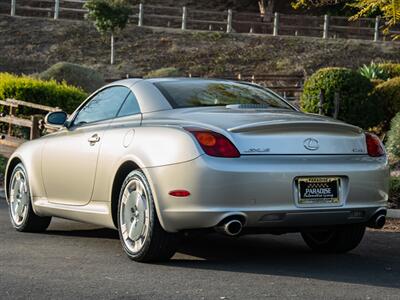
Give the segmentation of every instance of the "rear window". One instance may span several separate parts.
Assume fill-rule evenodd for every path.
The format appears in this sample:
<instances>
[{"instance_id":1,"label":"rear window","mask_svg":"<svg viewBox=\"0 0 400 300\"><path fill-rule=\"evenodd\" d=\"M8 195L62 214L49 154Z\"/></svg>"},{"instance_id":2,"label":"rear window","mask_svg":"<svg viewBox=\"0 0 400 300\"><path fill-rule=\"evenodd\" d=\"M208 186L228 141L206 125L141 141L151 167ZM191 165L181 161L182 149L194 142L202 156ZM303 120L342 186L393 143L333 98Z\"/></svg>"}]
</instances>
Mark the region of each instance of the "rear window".
<instances>
[{"instance_id":1,"label":"rear window","mask_svg":"<svg viewBox=\"0 0 400 300\"><path fill-rule=\"evenodd\" d=\"M173 108L197 107L202 106L222 106L240 104L260 105L274 108L287 109L292 109L292 107L276 95L260 87L239 83L208 80L181 80L179 81L163 81L154 83L155 85L169 102Z\"/></svg>"}]
</instances>

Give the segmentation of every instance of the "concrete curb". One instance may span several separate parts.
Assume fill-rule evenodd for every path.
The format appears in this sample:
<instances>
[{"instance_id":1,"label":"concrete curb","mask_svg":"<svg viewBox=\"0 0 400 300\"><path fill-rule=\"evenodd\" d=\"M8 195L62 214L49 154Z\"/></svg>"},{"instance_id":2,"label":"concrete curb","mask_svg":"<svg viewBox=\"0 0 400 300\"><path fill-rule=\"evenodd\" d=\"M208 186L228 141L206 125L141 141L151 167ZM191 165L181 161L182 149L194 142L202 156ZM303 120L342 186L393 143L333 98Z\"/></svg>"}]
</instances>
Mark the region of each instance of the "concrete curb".
<instances>
[{"instance_id":1,"label":"concrete curb","mask_svg":"<svg viewBox=\"0 0 400 300\"><path fill-rule=\"evenodd\" d=\"M400 219L400 209L388 209L387 213L387 217L389 218Z\"/></svg>"}]
</instances>

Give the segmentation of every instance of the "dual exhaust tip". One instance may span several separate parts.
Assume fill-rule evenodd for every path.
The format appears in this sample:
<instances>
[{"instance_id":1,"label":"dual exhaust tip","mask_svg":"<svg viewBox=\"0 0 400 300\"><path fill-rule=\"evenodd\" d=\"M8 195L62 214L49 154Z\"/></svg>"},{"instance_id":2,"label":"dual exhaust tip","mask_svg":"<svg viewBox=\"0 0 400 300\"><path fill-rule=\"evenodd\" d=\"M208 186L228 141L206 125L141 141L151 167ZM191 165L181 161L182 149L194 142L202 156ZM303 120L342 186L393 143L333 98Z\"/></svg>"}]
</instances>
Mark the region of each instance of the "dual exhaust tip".
<instances>
[{"instance_id":1,"label":"dual exhaust tip","mask_svg":"<svg viewBox=\"0 0 400 300\"><path fill-rule=\"evenodd\" d=\"M386 222L386 216L384 214L380 213L372 217L372 218L368 225L372 228L379 229L383 228Z\"/></svg>"},{"instance_id":2,"label":"dual exhaust tip","mask_svg":"<svg viewBox=\"0 0 400 300\"><path fill-rule=\"evenodd\" d=\"M230 219L224 221L219 225L214 228L217 232L225 234L229 236L238 236L242 231L243 227L243 223L240 218L228 218ZM368 225L368 226L372 228L379 229L383 228L386 222L386 218L385 213L381 212L380 212L371 218L371 219Z\"/></svg>"},{"instance_id":3,"label":"dual exhaust tip","mask_svg":"<svg viewBox=\"0 0 400 300\"><path fill-rule=\"evenodd\" d=\"M241 232L243 228L243 222L238 219L229 219L231 220L223 221L222 224L216 227L215 228L216 231L220 233L223 233L229 236L238 236Z\"/></svg>"}]
</instances>

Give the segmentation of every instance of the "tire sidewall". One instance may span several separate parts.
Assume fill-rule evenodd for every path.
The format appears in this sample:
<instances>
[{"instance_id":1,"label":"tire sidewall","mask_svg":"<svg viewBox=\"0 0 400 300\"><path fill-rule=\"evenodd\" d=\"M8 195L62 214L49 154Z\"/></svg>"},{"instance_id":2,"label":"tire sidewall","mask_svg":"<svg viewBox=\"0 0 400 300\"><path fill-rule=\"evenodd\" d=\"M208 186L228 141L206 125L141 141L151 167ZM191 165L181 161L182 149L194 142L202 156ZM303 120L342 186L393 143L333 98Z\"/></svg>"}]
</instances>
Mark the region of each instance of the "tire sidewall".
<instances>
[{"instance_id":1,"label":"tire sidewall","mask_svg":"<svg viewBox=\"0 0 400 300\"><path fill-rule=\"evenodd\" d=\"M139 259L146 254L149 249L150 245L154 233L155 213L156 215L153 198L150 186L144 174L140 170L135 170L128 174L122 185L120 192L118 203L118 209L117 213L119 237L124 250L129 257L133 259ZM120 220L121 208L121 204L124 190L129 183L135 179L141 181L144 187L147 198L147 203L149 210L149 226L146 237L145 236L145 241L141 249L137 252L132 252L126 245L122 235L121 228Z\"/></svg>"},{"instance_id":2,"label":"tire sidewall","mask_svg":"<svg viewBox=\"0 0 400 300\"><path fill-rule=\"evenodd\" d=\"M326 253L344 253L352 250L358 246L362 240L366 229L365 225L361 224L353 224L340 227L330 233L328 238L323 241L319 241L313 237L313 233L306 233L302 232L303 239L310 248L319 252Z\"/></svg>"},{"instance_id":3,"label":"tire sidewall","mask_svg":"<svg viewBox=\"0 0 400 300\"><path fill-rule=\"evenodd\" d=\"M26 170L23 164L19 162L14 168L10 178L11 178L8 188L9 192L11 191L11 185L16 172L18 171L22 171L24 175L26 182L28 193L29 198L28 207L28 212L25 218L21 224L17 225L14 221L11 210L11 203L9 203L8 209L9 215L12 225L15 229L19 231L23 231L25 228L29 218L30 214L33 213L32 206L32 202L30 189L29 180Z\"/></svg>"}]
</instances>

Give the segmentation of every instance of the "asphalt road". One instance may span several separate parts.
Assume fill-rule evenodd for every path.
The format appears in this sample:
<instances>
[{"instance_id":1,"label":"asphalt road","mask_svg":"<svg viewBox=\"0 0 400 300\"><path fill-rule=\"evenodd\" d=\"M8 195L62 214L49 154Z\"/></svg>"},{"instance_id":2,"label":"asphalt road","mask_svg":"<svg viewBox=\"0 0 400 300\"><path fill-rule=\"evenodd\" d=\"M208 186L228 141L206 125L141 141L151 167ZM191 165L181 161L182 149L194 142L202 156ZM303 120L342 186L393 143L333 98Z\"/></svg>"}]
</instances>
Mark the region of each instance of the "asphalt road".
<instances>
[{"instance_id":1,"label":"asphalt road","mask_svg":"<svg viewBox=\"0 0 400 300\"><path fill-rule=\"evenodd\" d=\"M116 232L70 221L55 219L46 233L38 234L18 233L11 228L5 203L0 199L0 299L17 299L21 298L40 299L78 298L137 299L264 299L268 298L331 299L400 299L400 233L368 232L361 246L351 253L344 255L317 255L310 252L298 235L294 234L282 236L250 236L232 239L217 235L189 239L182 244L179 251L168 264L141 264L130 261L123 253Z\"/></svg>"}]
</instances>

